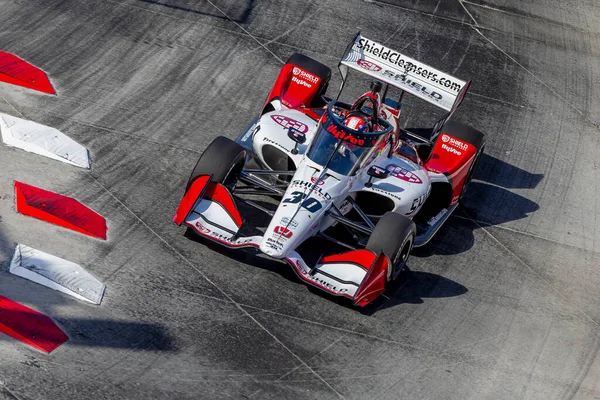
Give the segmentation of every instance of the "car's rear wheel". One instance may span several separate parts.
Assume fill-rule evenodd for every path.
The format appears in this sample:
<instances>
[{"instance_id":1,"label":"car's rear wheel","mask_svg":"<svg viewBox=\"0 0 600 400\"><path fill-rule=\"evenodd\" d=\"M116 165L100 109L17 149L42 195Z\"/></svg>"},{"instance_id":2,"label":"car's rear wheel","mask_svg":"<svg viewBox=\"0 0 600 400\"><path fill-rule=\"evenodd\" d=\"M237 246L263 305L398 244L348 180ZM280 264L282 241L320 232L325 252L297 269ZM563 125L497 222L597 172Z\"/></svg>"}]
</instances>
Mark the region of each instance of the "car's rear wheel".
<instances>
[{"instance_id":1,"label":"car's rear wheel","mask_svg":"<svg viewBox=\"0 0 600 400\"><path fill-rule=\"evenodd\" d=\"M376 253L382 252L390 259L392 267L391 276L391 280L396 279L405 266L413 247L416 234L416 225L411 219L391 211L384 214L377 224L367 243L365 248Z\"/></svg>"},{"instance_id":2,"label":"car's rear wheel","mask_svg":"<svg viewBox=\"0 0 600 400\"><path fill-rule=\"evenodd\" d=\"M224 184L226 186L234 186L245 163L246 151L241 145L223 136L219 136L212 141L200 157L193 170L188 181L186 191L190 187L192 183L198 176L205 175L212 175L212 182Z\"/></svg>"}]
</instances>

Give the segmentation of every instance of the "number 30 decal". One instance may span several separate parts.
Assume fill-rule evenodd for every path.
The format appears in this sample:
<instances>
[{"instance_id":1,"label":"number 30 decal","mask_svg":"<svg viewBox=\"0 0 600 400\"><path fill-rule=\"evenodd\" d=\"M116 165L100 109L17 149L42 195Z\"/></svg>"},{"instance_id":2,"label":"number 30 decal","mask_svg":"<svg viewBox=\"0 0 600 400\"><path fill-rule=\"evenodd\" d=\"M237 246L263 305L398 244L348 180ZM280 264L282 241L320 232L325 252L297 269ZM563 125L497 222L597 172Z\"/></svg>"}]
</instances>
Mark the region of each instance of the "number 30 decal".
<instances>
[{"instance_id":1,"label":"number 30 decal","mask_svg":"<svg viewBox=\"0 0 600 400\"><path fill-rule=\"evenodd\" d=\"M316 212L322 208L322 204L314 198L308 198L302 202L301 206L307 210L312 213ZM287 203L296 204L300 202L304 197L304 193L299 191L295 191L291 193L292 197L284 199L282 203Z\"/></svg>"}]
</instances>

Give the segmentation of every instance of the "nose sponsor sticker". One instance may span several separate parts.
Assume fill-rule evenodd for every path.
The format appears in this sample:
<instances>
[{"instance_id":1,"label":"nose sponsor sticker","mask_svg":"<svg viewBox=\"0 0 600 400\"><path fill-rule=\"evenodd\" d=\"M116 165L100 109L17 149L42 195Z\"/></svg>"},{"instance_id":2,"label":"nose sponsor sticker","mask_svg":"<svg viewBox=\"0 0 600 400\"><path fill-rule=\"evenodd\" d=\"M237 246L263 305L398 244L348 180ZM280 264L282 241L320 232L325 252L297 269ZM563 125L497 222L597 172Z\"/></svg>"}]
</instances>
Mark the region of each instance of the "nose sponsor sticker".
<instances>
[{"instance_id":1,"label":"nose sponsor sticker","mask_svg":"<svg viewBox=\"0 0 600 400\"><path fill-rule=\"evenodd\" d=\"M272 115L271 117L273 121L274 121L281 126L287 129L291 127L298 131L305 134L308 130L308 126L301 122L289 117L281 115Z\"/></svg>"},{"instance_id":2,"label":"nose sponsor sticker","mask_svg":"<svg viewBox=\"0 0 600 400\"><path fill-rule=\"evenodd\" d=\"M274 231L277 235L281 235L283 237L287 239L291 238L293 234L290 230L282 226L276 226L274 230Z\"/></svg>"},{"instance_id":3,"label":"nose sponsor sticker","mask_svg":"<svg viewBox=\"0 0 600 400\"><path fill-rule=\"evenodd\" d=\"M393 164L389 164L386 168L389 172L391 176L392 176L410 183L418 184L422 184L423 182L417 175L410 171L400 166Z\"/></svg>"}]
</instances>

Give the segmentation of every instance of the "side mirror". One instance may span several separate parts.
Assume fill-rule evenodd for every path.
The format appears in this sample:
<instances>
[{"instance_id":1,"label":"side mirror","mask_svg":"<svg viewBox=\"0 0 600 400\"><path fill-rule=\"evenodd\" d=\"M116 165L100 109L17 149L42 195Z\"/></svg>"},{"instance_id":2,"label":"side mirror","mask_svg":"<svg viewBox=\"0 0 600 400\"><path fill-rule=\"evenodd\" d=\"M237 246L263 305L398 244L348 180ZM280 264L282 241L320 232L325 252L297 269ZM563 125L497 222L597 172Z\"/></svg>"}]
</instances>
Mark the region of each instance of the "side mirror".
<instances>
[{"instance_id":1,"label":"side mirror","mask_svg":"<svg viewBox=\"0 0 600 400\"><path fill-rule=\"evenodd\" d=\"M298 145L304 144L306 141L306 135L298 130L292 127L289 127L288 132L288 137L296 143L294 149L290 152L295 155L298 154Z\"/></svg>"},{"instance_id":2,"label":"side mirror","mask_svg":"<svg viewBox=\"0 0 600 400\"><path fill-rule=\"evenodd\" d=\"M384 168L377 166L371 166L367 172L367 175L370 177L367 183L365 183L365 187L371 187L372 185L372 181L374 178L377 179L384 179L388 177L389 173L389 171Z\"/></svg>"},{"instance_id":3,"label":"side mirror","mask_svg":"<svg viewBox=\"0 0 600 400\"><path fill-rule=\"evenodd\" d=\"M299 131L292 127L291 126L288 130L288 137L298 144L304 144L306 141L306 135L302 132Z\"/></svg>"}]
</instances>

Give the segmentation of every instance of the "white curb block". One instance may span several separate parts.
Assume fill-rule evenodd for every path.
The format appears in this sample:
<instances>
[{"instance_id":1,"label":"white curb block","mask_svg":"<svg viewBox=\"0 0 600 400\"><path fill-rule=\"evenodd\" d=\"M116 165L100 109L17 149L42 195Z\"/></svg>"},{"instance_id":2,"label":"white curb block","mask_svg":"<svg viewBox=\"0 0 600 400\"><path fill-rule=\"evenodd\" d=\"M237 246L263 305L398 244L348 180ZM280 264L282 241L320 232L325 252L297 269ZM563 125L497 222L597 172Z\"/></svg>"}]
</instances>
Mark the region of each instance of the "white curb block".
<instances>
[{"instance_id":1,"label":"white curb block","mask_svg":"<svg viewBox=\"0 0 600 400\"><path fill-rule=\"evenodd\" d=\"M53 128L30 121L14 117L6 114L0 113L0 128L3 140L6 145L18 148L50 158L83 168L90 168L90 161L87 149L61 132Z\"/></svg>"},{"instance_id":2,"label":"white curb block","mask_svg":"<svg viewBox=\"0 0 600 400\"><path fill-rule=\"evenodd\" d=\"M22 244L17 244L15 251L10 267L10 273L24 278L61 292L91 303L100 304L105 290L105 285L100 282L94 277L77 264L43 252Z\"/></svg>"}]
</instances>

